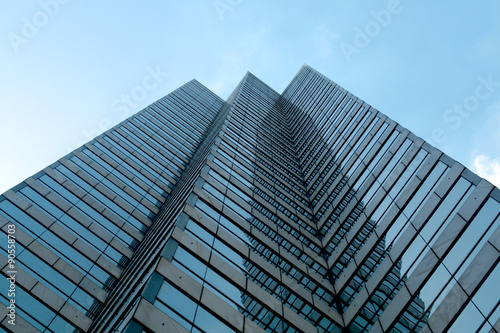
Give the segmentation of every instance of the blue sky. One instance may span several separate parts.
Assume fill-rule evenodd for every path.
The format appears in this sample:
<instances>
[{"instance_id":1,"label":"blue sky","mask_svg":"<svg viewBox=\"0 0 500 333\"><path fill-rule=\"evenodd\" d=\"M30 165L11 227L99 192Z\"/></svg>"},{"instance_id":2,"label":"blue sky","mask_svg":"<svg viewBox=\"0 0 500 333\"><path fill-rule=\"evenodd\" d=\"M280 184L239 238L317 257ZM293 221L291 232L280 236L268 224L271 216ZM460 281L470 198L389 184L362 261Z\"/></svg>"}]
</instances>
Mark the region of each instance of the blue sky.
<instances>
[{"instance_id":1,"label":"blue sky","mask_svg":"<svg viewBox=\"0 0 500 333\"><path fill-rule=\"evenodd\" d=\"M500 1L367 1L229 0L143 1L119 0L96 1L50 0L1 1L0 23L0 194L120 121L194 78L226 99L248 70L279 92L283 90L302 65L306 63L460 162L500 186L500 34Z\"/></svg>"}]
</instances>

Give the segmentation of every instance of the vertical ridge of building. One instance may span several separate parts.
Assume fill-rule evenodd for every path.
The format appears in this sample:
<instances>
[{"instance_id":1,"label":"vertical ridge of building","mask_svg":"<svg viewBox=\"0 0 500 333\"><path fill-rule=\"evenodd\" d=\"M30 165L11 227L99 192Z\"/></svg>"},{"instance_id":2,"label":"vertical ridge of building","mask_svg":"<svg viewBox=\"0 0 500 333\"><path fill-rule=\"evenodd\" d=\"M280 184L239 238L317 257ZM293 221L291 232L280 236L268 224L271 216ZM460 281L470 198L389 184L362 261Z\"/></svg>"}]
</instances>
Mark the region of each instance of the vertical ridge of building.
<instances>
[{"instance_id":1,"label":"vertical ridge of building","mask_svg":"<svg viewBox=\"0 0 500 333\"><path fill-rule=\"evenodd\" d=\"M199 145L171 193L169 197L163 205L145 237L131 259L132 263L123 273L127 275L122 286L118 286L111 295L111 304L106 304L106 310L101 313L102 318L109 318L103 320L97 325L92 328L96 332L100 331L105 332L118 320L123 317L113 309L117 308L122 311L131 310L134 306L133 302L139 300L138 295L142 290L144 283L151 275L160 259L159 255L166 244L175 226L175 222L192 190L191 189L196 181L216 138L220 131L228 114L232 102L236 100L243 84L248 79L248 73L240 83L229 98L223 105L204 133ZM131 287L131 283L136 284Z\"/></svg>"}]
</instances>

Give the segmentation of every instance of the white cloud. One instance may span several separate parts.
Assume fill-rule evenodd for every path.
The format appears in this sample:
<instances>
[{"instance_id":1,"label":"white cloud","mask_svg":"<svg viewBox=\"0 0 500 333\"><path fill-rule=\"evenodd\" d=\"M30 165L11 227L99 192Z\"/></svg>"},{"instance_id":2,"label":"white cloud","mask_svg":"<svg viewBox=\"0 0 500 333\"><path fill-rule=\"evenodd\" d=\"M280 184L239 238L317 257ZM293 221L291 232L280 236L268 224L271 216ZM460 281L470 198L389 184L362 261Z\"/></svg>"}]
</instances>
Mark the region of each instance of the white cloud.
<instances>
[{"instance_id":1,"label":"white cloud","mask_svg":"<svg viewBox=\"0 0 500 333\"><path fill-rule=\"evenodd\" d=\"M488 156L484 155L478 155L474 158L473 163L472 170L480 176L486 179L496 186L500 188L500 158L495 158L493 159Z\"/></svg>"},{"instance_id":2,"label":"white cloud","mask_svg":"<svg viewBox=\"0 0 500 333\"><path fill-rule=\"evenodd\" d=\"M487 111L496 115L498 115L500 112L500 102L497 102L497 103L489 105L487 108Z\"/></svg>"},{"instance_id":3,"label":"white cloud","mask_svg":"<svg viewBox=\"0 0 500 333\"><path fill-rule=\"evenodd\" d=\"M333 47L334 41L340 41L340 36L338 33L334 33L329 30L327 26L323 24L316 27L315 36L314 40L316 45L317 51L323 56L329 55Z\"/></svg>"}]
</instances>

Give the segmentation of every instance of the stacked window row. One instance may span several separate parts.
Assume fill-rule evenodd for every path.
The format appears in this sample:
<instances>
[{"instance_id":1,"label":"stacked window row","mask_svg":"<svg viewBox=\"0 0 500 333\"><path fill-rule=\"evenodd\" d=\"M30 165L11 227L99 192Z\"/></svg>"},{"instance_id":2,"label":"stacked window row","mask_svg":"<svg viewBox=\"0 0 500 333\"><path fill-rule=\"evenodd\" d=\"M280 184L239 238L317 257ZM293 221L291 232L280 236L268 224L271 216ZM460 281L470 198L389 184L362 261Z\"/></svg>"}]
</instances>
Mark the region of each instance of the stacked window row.
<instances>
[{"instance_id":1,"label":"stacked window row","mask_svg":"<svg viewBox=\"0 0 500 333\"><path fill-rule=\"evenodd\" d=\"M100 315L99 320L94 323L93 330L106 329L113 327L120 331L128 324L130 319L129 315L134 309L134 305L138 304L139 294L144 285L144 281L150 277L152 267L156 264L163 247L172 233L176 216L180 213L193 185L196 181L217 135L220 131L230 107L206 88L200 85L194 80L179 89L195 87L199 96L191 96L184 91L176 90L172 95L176 95L183 100L183 104L191 105L189 98L196 98L207 95L210 101L201 99L202 105L194 109L187 107L183 110L176 110L167 102L172 99L170 95L160 100L165 107L163 117L169 121L176 118L176 113L180 113L187 112L197 121L197 128L193 128L194 122L180 129L188 133L192 132L191 136L196 140L196 145L180 177L162 206L158 215L138 248L132 261L122 275L120 283L115 289L108 301L108 305ZM171 135L171 129L163 126L165 135ZM202 110L209 108L210 112ZM192 134L199 133L198 137Z\"/></svg>"},{"instance_id":2,"label":"stacked window row","mask_svg":"<svg viewBox=\"0 0 500 333\"><path fill-rule=\"evenodd\" d=\"M34 279L35 286L21 282L18 289L18 314L36 329L58 332L69 331L70 327L86 330L91 322L72 317L67 313L81 313L78 318L95 318L106 298L107 292L113 289L121 270L126 267L139 243L196 147L184 148L185 142L192 142L190 130L181 125L177 133L170 133L157 126L168 121L164 116L166 107L173 108L167 101L153 105L157 112L150 108L127 120L37 175L4 194L0 199L0 219L10 225L15 225L18 237L17 248L17 266ZM52 301L59 298L59 304L76 310L56 315L61 308ZM6 295L2 294L2 303L7 304Z\"/></svg>"}]
</instances>

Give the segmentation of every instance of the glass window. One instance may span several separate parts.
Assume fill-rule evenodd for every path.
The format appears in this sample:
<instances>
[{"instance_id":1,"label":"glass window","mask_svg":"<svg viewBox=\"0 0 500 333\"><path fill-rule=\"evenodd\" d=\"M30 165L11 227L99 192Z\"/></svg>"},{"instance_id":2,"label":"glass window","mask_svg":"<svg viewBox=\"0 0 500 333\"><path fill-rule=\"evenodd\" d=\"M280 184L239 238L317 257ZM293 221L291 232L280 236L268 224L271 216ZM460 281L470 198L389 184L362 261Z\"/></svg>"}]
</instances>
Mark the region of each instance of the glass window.
<instances>
[{"instance_id":1,"label":"glass window","mask_svg":"<svg viewBox=\"0 0 500 333\"><path fill-rule=\"evenodd\" d=\"M186 267L188 270L193 272L195 274L189 274L194 278L202 284L201 279L204 279L207 270L207 266L188 252L182 247L178 247L174 255L173 264L178 263L182 266Z\"/></svg>"},{"instance_id":2,"label":"glass window","mask_svg":"<svg viewBox=\"0 0 500 333\"><path fill-rule=\"evenodd\" d=\"M28 185L19 191L18 194L23 197L29 202L47 212L53 217L57 219L63 215L63 211L50 202L32 189Z\"/></svg>"},{"instance_id":3,"label":"glass window","mask_svg":"<svg viewBox=\"0 0 500 333\"><path fill-rule=\"evenodd\" d=\"M42 279L51 284L53 290L56 288L62 292L58 294L63 298L68 298L76 288L75 284L62 275L53 268L51 267L34 255L29 251L25 251L18 256L20 267L25 270L31 275L38 279ZM31 268L36 269L33 272Z\"/></svg>"},{"instance_id":4,"label":"glass window","mask_svg":"<svg viewBox=\"0 0 500 333\"><path fill-rule=\"evenodd\" d=\"M52 322L50 324L48 328L52 331L57 333L58 332L72 332L76 331L76 328L65 320L59 316L56 316Z\"/></svg>"},{"instance_id":5,"label":"glass window","mask_svg":"<svg viewBox=\"0 0 500 333\"><path fill-rule=\"evenodd\" d=\"M449 332L476 332L479 327L484 320L484 318L480 312L474 304L474 303L470 302L465 308L457 319L451 327Z\"/></svg>"},{"instance_id":6,"label":"glass window","mask_svg":"<svg viewBox=\"0 0 500 333\"><path fill-rule=\"evenodd\" d=\"M164 281L159 291L154 305L177 321L187 329L189 330L196 314L197 304L173 286L166 281Z\"/></svg>"},{"instance_id":7,"label":"glass window","mask_svg":"<svg viewBox=\"0 0 500 333\"><path fill-rule=\"evenodd\" d=\"M473 298L472 301L485 318L487 316L499 305L500 285L500 264L497 264L494 270L490 273L488 277L483 283ZM491 324L494 325L496 320L500 319L500 318L492 318Z\"/></svg>"},{"instance_id":8,"label":"glass window","mask_svg":"<svg viewBox=\"0 0 500 333\"><path fill-rule=\"evenodd\" d=\"M205 243L206 246L211 247L214 241L214 236L207 231L192 220L190 218L188 222L186 225L186 232L196 239L200 240L201 242Z\"/></svg>"},{"instance_id":9,"label":"glass window","mask_svg":"<svg viewBox=\"0 0 500 333\"><path fill-rule=\"evenodd\" d=\"M232 333L235 331L230 328L219 320L217 318L201 307L200 306L197 312L194 324L199 327L202 331L207 332L228 333Z\"/></svg>"},{"instance_id":10,"label":"glass window","mask_svg":"<svg viewBox=\"0 0 500 333\"><path fill-rule=\"evenodd\" d=\"M23 226L23 231L27 232L31 236L36 239L41 234L47 229L39 223L28 215L23 211L6 199L0 202L0 214L2 215L10 221L15 222L15 224Z\"/></svg>"},{"instance_id":11,"label":"glass window","mask_svg":"<svg viewBox=\"0 0 500 333\"><path fill-rule=\"evenodd\" d=\"M498 213L500 210L500 204L492 198L489 198L472 221L468 225L466 230L461 236L450 252L450 254L446 256L443 262L446 267L452 272L454 272L459 268L457 275L458 278L468 266L494 231L500 226L500 217L498 217Z\"/></svg>"},{"instance_id":12,"label":"glass window","mask_svg":"<svg viewBox=\"0 0 500 333\"><path fill-rule=\"evenodd\" d=\"M223 258L227 258L229 263L236 268L240 268L241 272L245 272L245 266L244 268L245 261L240 255L223 243L218 239L215 239L215 241L213 247L220 255Z\"/></svg>"},{"instance_id":13,"label":"glass window","mask_svg":"<svg viewBox=\"0 0 500 333\"><path fill-rule=\"evenodd\" d=\"M222 277L213 270L209 268L205 277L205 281L213 287L211 290L222 295L222 297L227 299L229 305L230 305L237 310L244 308L244 304L242 304L242 297L243 293L226 279Z\"/></svg>"},{"instance_id":14,"label":"glass window","mask_svg":"<svg viewBox=\"0 0 500 333\"><path fill-rule=\"evenodd\" d=\"M26 313L31 317L36 319L39 322L45 326L48 326L55 317L57 315L47 307L28 293L23 290L20 286L16 286L16 303L21 310ZM32 321L20 314L22 317L36 327L41 327L37 325Z\"/></svg>"}]
</instances>

